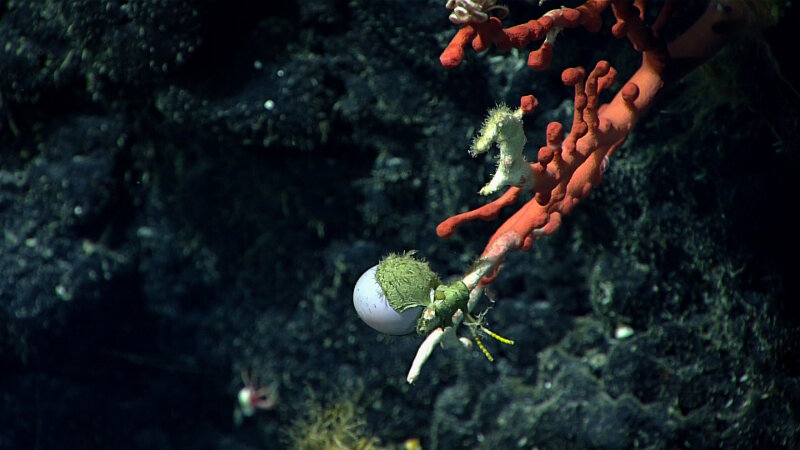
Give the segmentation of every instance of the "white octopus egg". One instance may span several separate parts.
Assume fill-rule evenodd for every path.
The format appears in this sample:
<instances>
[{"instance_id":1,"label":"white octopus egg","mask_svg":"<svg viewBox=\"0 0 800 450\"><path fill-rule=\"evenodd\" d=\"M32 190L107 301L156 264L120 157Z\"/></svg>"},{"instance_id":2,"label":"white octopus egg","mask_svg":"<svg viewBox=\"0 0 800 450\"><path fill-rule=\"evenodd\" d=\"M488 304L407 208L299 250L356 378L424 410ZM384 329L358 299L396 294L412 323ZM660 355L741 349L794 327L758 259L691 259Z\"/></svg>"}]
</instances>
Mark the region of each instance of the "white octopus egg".
<instances>
[{"instance_id":1,"label":"white octopus egg","mask_svg":"<svg viewBox=\"0 0 800 450\"><path fill-rule=\"evenodd\" d=\"M411 333L415 330L417 319L424 307L414 307L399 313L390 306L382 288L376 278L377 264L362 274L355 286L353 294L354 306L359 317L368 325L379 332L391 335L403 335Z\"/></svg>"}]
</instances>

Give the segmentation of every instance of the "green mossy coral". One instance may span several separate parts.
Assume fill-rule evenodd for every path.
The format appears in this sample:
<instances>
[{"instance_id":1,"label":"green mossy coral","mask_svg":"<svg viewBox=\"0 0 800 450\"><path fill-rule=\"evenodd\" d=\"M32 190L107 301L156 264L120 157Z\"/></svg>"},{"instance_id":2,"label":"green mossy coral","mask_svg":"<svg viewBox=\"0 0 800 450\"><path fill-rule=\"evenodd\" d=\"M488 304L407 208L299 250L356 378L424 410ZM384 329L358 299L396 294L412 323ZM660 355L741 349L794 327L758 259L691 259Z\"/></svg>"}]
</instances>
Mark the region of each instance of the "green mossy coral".
<instances>
[{"instance_id":1,"label":"green mossy coral","mask_svg":"<svg viewBox=\"0 0 800 450\"><path fill-rule=\"evenodd\" d=\"M352 401L344 400L328 405L322 405L312 398L308 403L308 411L306 417L296 420L287 433L290 448L297 450L381 450L378 438L366 436L366 422L363 418L360 410Z\"/></svg>"}]
</instances>

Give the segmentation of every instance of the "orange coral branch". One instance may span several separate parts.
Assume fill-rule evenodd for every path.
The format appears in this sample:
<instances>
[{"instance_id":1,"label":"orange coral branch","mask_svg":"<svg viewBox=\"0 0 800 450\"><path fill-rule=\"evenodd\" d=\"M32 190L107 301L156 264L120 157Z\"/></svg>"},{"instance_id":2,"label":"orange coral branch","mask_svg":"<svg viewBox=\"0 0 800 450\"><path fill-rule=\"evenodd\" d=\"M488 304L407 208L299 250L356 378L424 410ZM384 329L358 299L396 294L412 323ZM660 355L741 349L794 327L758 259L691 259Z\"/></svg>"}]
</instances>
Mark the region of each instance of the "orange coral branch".
<instances>
[{"instance_id":1,"label":"orange coral branch","mask_svg":"<svg viewBox=\"0 0 800 450\"><path fill-rule=\"evenodd\" d=\"M588 75L583 68L569 68L562 75L563 84L574 88L574 116L571 128L565 139L561 124L554 122L547 127L546 144L539 151L537 162L530 164L534 180L532 190L535 196L502 224L490 239L482 256L501 262L505 253L515 249L528 250L536 239L553 233L560 227L562 215L567 214L600 182L608 158L626 139L635 124L652 105L666 83L683 75L719 50L731 34L744 20L744 7L736 0L713 0L706 11L689 29L668 45L644 21L640 8L643 2L632 3L621 0L588 0L577 9L563 8L549 12L539 19L505 29L499 19L492 18L482 23L470 23L463 26L442 54L440 60L445 67L455 67L463 61L465 47L471 42L475 51L483 51L493 45L502 50L526 47L529 43L544 39L543 45L529 54L529 67L542 69L548 66L552 58L552 38L561 29L582 26L593 32L599 31L602 23L601 14L610 6L617 21L611 31L616 38L627 37L636 51L642 54L642 64L608 104L599 104L599 93L611 86L616 73L607 61L599 61ZM444 238L451 236L459 225L475 219L493 220L503 208L515 202L521 192L521 187L512 186L503 196L474 210L450 217L437 226L437 234ZM673 5L668 0L657 19L657 27L664 26ZM523 112L527 113L534 109L526 103L527 96L522 98ZM482 282L491 282L493 275Z\"/></svg>"}]
</instances>

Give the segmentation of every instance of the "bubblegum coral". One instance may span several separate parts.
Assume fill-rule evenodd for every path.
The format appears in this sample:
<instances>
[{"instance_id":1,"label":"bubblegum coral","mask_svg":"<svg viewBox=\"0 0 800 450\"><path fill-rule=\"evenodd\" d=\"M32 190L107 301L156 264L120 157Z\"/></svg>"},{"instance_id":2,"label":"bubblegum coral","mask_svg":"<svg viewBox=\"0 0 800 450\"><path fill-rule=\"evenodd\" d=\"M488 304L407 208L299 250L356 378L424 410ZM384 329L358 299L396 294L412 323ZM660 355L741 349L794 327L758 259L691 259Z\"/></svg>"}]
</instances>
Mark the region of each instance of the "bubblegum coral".
<instances>
[{"instance_id":1,"label":"bubblegum coral","mask_svg":"<svg viewBox=\"0 0 800 450\"><path fill-rule=\"evenodd\" d=\"M443 67L454 68L463 61L465 47L471 43L474 51L485 51L492 45L503 51L527 47L531 42L543 41L540 47L529 54L528 66L539 71L547 68L552 60L555 37L562 29L582 26L591 32L598 32L602 26L601 13L610 6L616 19L611 33L618 38L627 37L635 50L643 55L641 65L609 103L599 105L599 93L613 85L616 72L607 61L599 61L588 74L580 67L566 69L562 74L563 83L574 88L574 116L570 132L564 137L564 128L559 122L550 122L546 132L546 144L539 149L537 163L527 163L522 155L524 133L517 149L504 149L510 133L521 133L521 116L533 111L538 103L533 95L522 96L518 112L505 111L506 119L490 118L472 151L481 154L495 141L501 146L500 164L492 182L480 192L485 195L494 192L502 186L511 186L501 197L474 210L455 215L438 224L437 233L441 238L449 238L460 224L476 219L489 220L496 218L502 208L514 203L524 190L530 190L535 196L497 229L486 246L481 258L493 260L494 275L505 254L514 249L528 250L536 239L554 233L560 226L562 218L599 183L610 155L623 144L636 123L651 106L666 83L676 80L718 51L745 17L744 7L736 0L712 0L704 14L688 29L669 44L659 37L659 30L668 19L675 6L672 1L666 0L652 26L644 22L645 1L589 0L577 8L562 8L550 11L540 18L504 29L500 18L463 8L465 3L496 9L494 2L450 1L447 5L454 10L450 21L464 23L440 57ZM493 279L493 275L482 279L483 285ZM500 124L496 130L486 128ZM487 135L487 142L479 142Z\"/></svg>"},{"instance_id":2,"label":"bubblegum coral","mask_svg":"<svg viewBox=\"0 0 800 450\"><path fill-rule=\"evenodd\" d=\"M618 38L627 37L634 49L642 55L641 65L608 104L600 104L599 94L613 85L617 73L607 61L599 61L589 73L581 67L565 69L562 75L562 83L574 88L574 114L571 129L565 138L563 125L553 121L547 127L545 145L540 148L535 164L527 162L522 154L526 140L522 124L523 116L532 112L538 103L533 95L524 95L515 111L503 106L493 109L470 150L473 155L484 153L496 142L500 150L498 168L492 179L480 192L485 196L503 187L510 186L501 197L476 209L449 217L437 226L437 234L444 239L451 236L461 224L475 219L494 220L503 208L514 203L525 189L534 196L498 228L490 239L481 256L461 281L468 290L469 298L466 311L459 311L443 326L432 329L418 350L407 377L409 383L416 381L422 367L438 343L457 342L468 345L463 338L455 340L455 330L474 308L485 284L493 280L507 253L514 250L529 250L535 240L558 231L562 218L601 181L609 156L624 143L636 123L653 104L665 85L678 79L716 53L747 18L745 6L737 0L712 0L703 14L685 31L668 44L658 33L673 13L675 2L666 0L654 22L649 26L644 20L645 0L589 0L579 7L555 9L525 24L504 28L499 18L490 16L493 12L508 13L507 8L495 4L495 0L449 0L447 6L454 11L449 18L462 26L439 58L443 66L453 68L463 61L465 47L471 43L475 51L484 51L493 45L501 50L525 47L532 42L543 41L540 47L529 54L527 66L539 70L547 68L552 60L554 40L562 29L582 26L592 33L602 29L601 14L610 7L616 20L611 33Z\"/></svg>"}]
</instances>

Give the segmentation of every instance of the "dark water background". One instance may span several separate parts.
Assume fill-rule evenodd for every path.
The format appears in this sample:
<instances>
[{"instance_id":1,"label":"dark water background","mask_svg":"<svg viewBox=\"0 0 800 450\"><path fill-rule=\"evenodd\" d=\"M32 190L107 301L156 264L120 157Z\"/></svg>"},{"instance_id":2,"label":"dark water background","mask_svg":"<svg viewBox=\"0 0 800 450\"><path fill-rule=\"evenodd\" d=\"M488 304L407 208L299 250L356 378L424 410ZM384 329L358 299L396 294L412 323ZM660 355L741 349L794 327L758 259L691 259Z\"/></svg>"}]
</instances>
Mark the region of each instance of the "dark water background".
<instances>
[{"instance_id":1,"label":"dark water background","mask_svg":"<svg viewBox=\"0 0 800 450\"><path fill-rule=\"evenodd\" d=\"M492 158L470 159L466 150L488 107L534 92L541 106L525 123L530 147L541 146L548 121L570 122L571 93L559 80L562 68L608 59L625 79L639 64L630 44L610 37L611 15L601 33L571 30L559 35L552 70L538 74L524 67L525 53L469 55L459 69L443 70L437 57L455 31L439 1L50 1L3 1L0 11L0 449L292 449L291 429L323 407L338 408L359 438L377 437L385 448L400 448L414 437L427 449L800 448L800 339L797 212L800 175L796 5L774 26L749 30L709 64L670 87L614 157L602 183L565 221L559 233L509 258L493 288L497 302L488 317L492 328L518 341L513 348L486 342L498 360L489 364L478 351L436 351L415 386L404 380L420 338L381 336L362 324L352 309L351 289L358 276L386 253L417 249L443 277L466 270L499 223L469 223L447 242L435 237L436 223L484 201L475 194L492 173ZM280 396L276 406L238 423L234 418L242 370L254 373ZM512 24L543 14L535 2L509 1ZM625 324L634 335L615 340L615 330ZM697 5L684 9L685 17L696 17Z\"/></svg>"}]
</instances>

